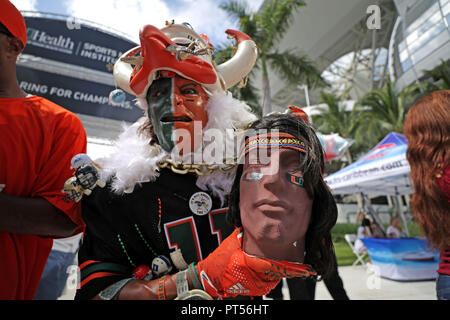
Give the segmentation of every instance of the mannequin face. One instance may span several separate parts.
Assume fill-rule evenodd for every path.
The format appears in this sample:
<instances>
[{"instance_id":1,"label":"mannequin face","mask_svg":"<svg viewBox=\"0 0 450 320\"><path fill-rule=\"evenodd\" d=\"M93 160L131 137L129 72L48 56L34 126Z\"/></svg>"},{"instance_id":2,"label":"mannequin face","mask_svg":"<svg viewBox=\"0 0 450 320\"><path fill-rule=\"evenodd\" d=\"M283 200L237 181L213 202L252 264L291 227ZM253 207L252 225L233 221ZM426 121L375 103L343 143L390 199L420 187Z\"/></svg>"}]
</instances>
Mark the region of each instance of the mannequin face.
<instances>
[{"instance_id":1,"label":"mannequin face","mask_svg":"<svg viewBox=\"0 0 450 320\"><path fill-rule=\"evenodd\" d=\"M249 153L246 157L240 184L240 208L242 225L244 229L244 238L246 236L258 246L267 248L271 247L275 250L282 250L286 248L292 248L292 244L296 241L304 242L304 238L310 222L313 202L309 197L303 185L303 173L298 170L300 162L300 153L294 150L279 148L270 153L270 164L261 164L256 158L256 152Z\"/></svg>"},{"instance_id":2,"label":"mannequin face","mask_svg":"<svg viewBox=\"0 0 450 320\"><path fill-rule=\"evenodd\" d=\"M157 80L151 85L147 98L149 108L148 112L150 117L160 144L165 151L171 152L175 146L184 153L188 153L194 150L201 144L202 138L202 130L206 125L208 118L206 110L206 105L208 101L208 96L200 84L177 75L172 78L162 78ZM175 131L175 137L172 135Z\"/></svg>"}]
</instances>

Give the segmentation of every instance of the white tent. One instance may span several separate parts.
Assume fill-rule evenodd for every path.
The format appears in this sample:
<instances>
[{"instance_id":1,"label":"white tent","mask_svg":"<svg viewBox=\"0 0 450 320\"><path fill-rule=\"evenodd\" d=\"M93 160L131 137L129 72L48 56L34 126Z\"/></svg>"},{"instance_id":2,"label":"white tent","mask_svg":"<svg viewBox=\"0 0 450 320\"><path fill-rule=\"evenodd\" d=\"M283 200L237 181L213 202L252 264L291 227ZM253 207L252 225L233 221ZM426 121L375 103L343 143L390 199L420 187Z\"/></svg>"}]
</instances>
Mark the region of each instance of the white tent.
<instances>
[{"instance_id":1,"label":"white tent","mask_svg":"<svg viewBox=\"0 0 450 320\"><path fill-rule=\"evenodd\" d=\"M337 172L324 178L334 194L348 194L361 193L373 195L394 195L409 194L413 192L409 176L410 168L406 156L407 143L405 138L400 134L391 132L370 151L364 156L355 162Z\"/></svg>"},{"instance_id":2,"label":"white tent","mask_svg":"<svg viewBox=\"0 0 450 320\"><path fill-rule=\"evenodd\" d=\"M362 194L364 202L364 208L366 212L368 211L382 230L384 229L378 216L370 205L367 195L384 195L397 196L397 201L399 201L399 195L412 193L413 191L409 177L410 169L409 164L406 158L407 142L404 136L397 133L391 132L371 150L363 157L341 170L326 177L325 180L335 195L340 194L353 194L358 193ZM408 231L405 215L399 204L398 204L398 212L402 219L407 235Z\"/></svg>"}]
</instances>

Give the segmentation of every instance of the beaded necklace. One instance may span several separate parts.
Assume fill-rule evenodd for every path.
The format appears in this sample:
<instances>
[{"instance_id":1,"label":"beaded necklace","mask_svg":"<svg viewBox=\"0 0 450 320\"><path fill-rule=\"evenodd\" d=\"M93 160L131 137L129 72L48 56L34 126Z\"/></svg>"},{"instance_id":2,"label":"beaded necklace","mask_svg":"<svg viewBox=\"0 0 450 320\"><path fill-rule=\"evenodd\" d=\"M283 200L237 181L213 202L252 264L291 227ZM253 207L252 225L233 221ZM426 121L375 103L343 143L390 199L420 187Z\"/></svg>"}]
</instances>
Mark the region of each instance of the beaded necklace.
<instances>
[{"instance_id":1,"label":"beaded necklace","mask_svg":"<svg viewBox=\"0 0 450 320\"><path fill-rule=\"evenodd\" d=\"M121 238L120 234L117 234L117 237L122 249L124 252L127 258L129 263L134 267L136 267L136 266L133 261L129 255L127 250L126 249L124 243Z\"/></svg>"}]
</instances>

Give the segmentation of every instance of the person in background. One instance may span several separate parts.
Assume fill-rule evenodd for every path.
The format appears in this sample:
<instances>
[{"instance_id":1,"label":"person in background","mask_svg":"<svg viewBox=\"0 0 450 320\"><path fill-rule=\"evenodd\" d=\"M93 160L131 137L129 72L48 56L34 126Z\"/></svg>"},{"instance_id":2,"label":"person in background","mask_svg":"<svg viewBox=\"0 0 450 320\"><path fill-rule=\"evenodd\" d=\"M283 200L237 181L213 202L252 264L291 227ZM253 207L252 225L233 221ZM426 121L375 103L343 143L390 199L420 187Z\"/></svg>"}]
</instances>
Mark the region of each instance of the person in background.
<instances>
[{"instance_id":1,"label":"person in background","mask_svg":"<svg viewBox=\"0 0 450 320\"><path fill-rule=\"evenodd\" d=\"M363 218L362 223L361 221L361 226L358 227L357 232L357 237L355 241L354 247L355 251L360 252L362 252L367 251L365 247L363 242L360 240L363 238L371 238L372 236L371 221L367 218Z\"/></svg>"},{"instance_id":2,"label":"person in background","mask_svg":"<svg viewBox=\"0 0 450 320\"><path fill-rule=\"evenodd\" d=\"M19 55L23 50L27 41L27 31L23 15L7 0L0 0L0 187L0 299L33 299L37 287L52 247L52 238L71 236L82 231L83 223L79 205L67 198L61 190L64 183L73 173L67 165L75 154L86 152L86 135L80 120L71 112L43 98L25 93L19 86L16 76L16 62Z\"/></svg>"},{"instance_id":3,"label":"person in background","mask_svg":"<svg viewBox=\"0 0 450 320\"><path fill-rule=\"evenodd\" d=\"M376 224L374 219L369 219L370 221L370 223L371 237L376 238L383 238L384 236L383 232L382 232L377 224Z\"/></svg>"},{"instance_id":4,"label":"person in background","mask_svg":"<svg viewBox=\"0 0 450 320\"><path fill-rule=\"evenodd\" d=\"M450 300L450 181L450 90L440 90L429 94L414 104L408 112L404 125L404 133L408 141L407 157L411 170L410 176L413 184L414 190L411 201L411 207L414 217L427 238L430 242L432 247L440 250L440 260L436 285L437 299L442 300Z\"/></svg>"},{"instance_id":5,"label":"person in background","mask_svg":"<svg viewBox=\"0 0 450 320\"><path fill-rule=\"evenodd\" d=\"M68 278L70 274L74 274L75 270L70 268L78 268L76 261L76 256L80 246L83 233L80 233L71 237L58 239L54 239L52 249L48 259L38 287L33 300L57 300L62 295L67 283Z\"/></svg>"},{"instance_id":6,"label":"person in background","mask_svg":"<svg viewBox=\"0 0 450 320\"><path fill-rule=\"evenodd\" d=\"M399 238L404 237L406 236L401 226L400 225L400 219L397 217L393 217L391 220L389 227L388 227L386 232L388 238Z\"/></svg>"}]
</instances>

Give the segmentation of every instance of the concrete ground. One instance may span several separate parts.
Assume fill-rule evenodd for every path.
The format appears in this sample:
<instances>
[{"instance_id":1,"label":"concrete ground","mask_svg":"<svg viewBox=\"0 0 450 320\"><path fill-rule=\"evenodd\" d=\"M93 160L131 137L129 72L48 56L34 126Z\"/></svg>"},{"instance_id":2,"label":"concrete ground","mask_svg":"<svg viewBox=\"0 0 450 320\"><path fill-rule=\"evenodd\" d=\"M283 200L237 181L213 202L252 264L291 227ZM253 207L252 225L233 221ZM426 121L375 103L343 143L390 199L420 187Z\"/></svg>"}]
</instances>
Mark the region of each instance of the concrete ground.
<instances>
[{"instance_id":1,"label":"concrete ground","mask_svg":"<svg viewBox=\"0 0 450 320\"><path fill-rule=\"evenodd\" d=\"M419 281L405 282L395 281L378 277L365 266L346 266L338 268L339 273L343 281L347 294L351 300L436 300L435 281ZM332 300L332 298L322 281L317 283L316 292L316 300ZM74 298L75 290L66 288L59 300L71 300ZM285 282L282 291L285 299L289 299L289 291Z\"/></svg>"},{"instance_id":2,"label":"concrete ground","mask_svg":"<svg viewBox=\"0 0 450 320\"><path fill-rule=\"evenodd\" d=\"M376 275L366 266L345 266L338 269L340 275L343 281L347 294L351 300L437 300L434 280L424 281L411 281L407 282L395 281L383 278ZM332 298L322 281L316 286L316 300L332 300Z\"/></svg>"}]
</instances>

